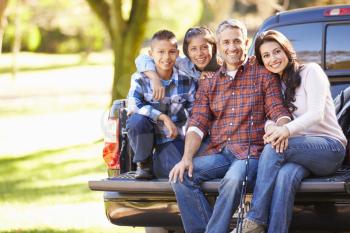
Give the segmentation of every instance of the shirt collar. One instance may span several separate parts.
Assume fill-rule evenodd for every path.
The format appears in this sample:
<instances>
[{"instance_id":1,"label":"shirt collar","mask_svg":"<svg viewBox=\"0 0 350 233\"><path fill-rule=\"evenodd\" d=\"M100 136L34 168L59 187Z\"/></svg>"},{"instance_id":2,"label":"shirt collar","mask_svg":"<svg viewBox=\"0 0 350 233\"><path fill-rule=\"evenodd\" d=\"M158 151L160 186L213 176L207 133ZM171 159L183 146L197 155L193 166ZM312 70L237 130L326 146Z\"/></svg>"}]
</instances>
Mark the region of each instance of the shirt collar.
<instances>
[{"instance_id":1,"label":"shirt collar","mask_svg":"<svg viewBox=\"0 0 350 233\"><path fill-rule=\"evenodd\" d=\"M179 80L178 74L178 70L174 67L173 66L173 70L171 78L170 77L168 85L171 85L172 83L176 83L174 84L178 83L178 78Z\"/></svg>"}]
</instances>

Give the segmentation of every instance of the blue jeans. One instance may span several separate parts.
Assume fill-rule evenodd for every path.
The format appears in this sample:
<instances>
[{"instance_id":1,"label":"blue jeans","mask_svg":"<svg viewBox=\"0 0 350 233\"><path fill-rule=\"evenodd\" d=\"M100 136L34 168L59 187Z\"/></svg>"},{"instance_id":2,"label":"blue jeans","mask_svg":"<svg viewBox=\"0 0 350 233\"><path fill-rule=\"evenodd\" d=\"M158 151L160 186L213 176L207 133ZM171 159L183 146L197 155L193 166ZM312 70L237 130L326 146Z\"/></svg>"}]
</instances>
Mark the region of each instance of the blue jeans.
<instances>
[{"instance_id":1,"label":"blue jeans","mask_svg":"<svg viewBox=\"0 0 350 233\"><path fill-rule=\"evenodd\" d=\"M186 233L201 233L205 232L210 233L221 233L229 231L229 224L233 214L238 206L240 201L241 186L244 179L246 167L245 160L238 160L229 150L224 149L221 153L204 156L198 156L193 159L193 165L194 167L192 179L188 177L187 173L184 174L184 181L171 184L176 196L181 215L182 220ZM210 205L201 189L200 184L204 181L212 180L213 179L222 178L219 187L219 195L215 203L214 210ZM248 187L252 188L254 184L258 163L258 159L251 159L249 163L248 178Z\"/></svg>"},{"instance_id":2,"label":"blue jeans","mask_svg":"<svg viewBox=\"0 0 350 233\"><path fill-rule=\"evenodd\" d=\"M278 153L272 148L270 144L266 145L260 158L256 184L253 195L252 206L246 217L260 224L266 225L269 224L268 232L279 233L288 232L289 225L291 220L295 194L300 185L302 179L308 175L310 170L311 174L322 176L334 173L341 165L345 155L345 150L341 143L336 140L326 137L314 137L310 136L304 137L290 137L288 147L286 151L282 153Z\"/></svg>"},{"instance_id":3,"label":"blue jeans","mask_svg":"<svg viewBox=\"0 0 350 233\"><path fill-rule=\"evenodd\" d=\"M156 145L155 144L154 128L155 126L151 119L142 115L138 114L133 114L128 118L127 123L128 139L129 137L130 144L134 152L133 162L143 162L149 159L149 158L153 158L153 173L159 178L168 178L169 173L176 163L177 163L181 160L184 150L184 141L180 139Z\"/></svg>"}]
</instances>

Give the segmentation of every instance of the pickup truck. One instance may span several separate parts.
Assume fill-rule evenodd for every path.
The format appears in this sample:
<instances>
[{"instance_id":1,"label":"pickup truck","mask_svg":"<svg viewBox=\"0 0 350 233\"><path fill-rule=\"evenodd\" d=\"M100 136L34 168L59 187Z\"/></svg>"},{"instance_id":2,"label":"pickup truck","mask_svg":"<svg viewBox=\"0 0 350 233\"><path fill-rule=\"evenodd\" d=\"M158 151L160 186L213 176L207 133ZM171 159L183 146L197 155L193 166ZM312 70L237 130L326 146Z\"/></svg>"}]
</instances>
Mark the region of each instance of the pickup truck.
<instances>
[{"instance_id":1,"label":"pickup truck","mask_svg":"<svg viewBox=\"0 0 350 233\"><path fill-rule=\"evenodd\" d=\"M126 133L124 129L125 123L125 101L116 101L111 109L108 120L109 134L105 140L104 155L110 169L108 171L109 177L103 180L89 181L90 190L103 191L106 214L111 223L124 226L146 226L146 232L183 232L179 211L175 197L167 179L135 180L134 175L135 166L132 162L132 152L128 144ZM331 83L331 89L333 97L350 85L350 5L331 6L306 8L278 13L264 21L257 33L271 29L277 30L285 34L292 42L297 52L299 59L303 62L315 62L321 65L327 74ZM296 197L291 231L296 232L304 231L321 232L350 232L350 166L344 164L335 175L327 177L309 177L303 181ZM215 203L218 185L221 180L214 180L203 183L202 187L211 203ZM248 191L246 203L248 208L252 189ZM232 227L234 227L236 214L232 219ZM250 49L249 54L253 56L253 49Z\"/></svg>"}]
</instances>

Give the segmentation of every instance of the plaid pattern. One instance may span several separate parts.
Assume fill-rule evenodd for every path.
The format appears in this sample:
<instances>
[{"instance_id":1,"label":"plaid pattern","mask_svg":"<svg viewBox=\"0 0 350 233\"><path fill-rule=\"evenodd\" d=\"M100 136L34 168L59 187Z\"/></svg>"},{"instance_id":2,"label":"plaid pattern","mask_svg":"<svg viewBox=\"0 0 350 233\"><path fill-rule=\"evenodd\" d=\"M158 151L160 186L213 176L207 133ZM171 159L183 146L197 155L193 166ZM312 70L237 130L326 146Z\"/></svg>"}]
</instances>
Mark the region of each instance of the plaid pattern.
<instances>
[{"instance_id":1,"label":"plaid pattern","mask_svg":"<svg viewBox=\"0 0 350 233\"><path fill-rule=\"evenodd\" d=\"M195 82L183 73L174 68L172 77L169 83L165 87L165 97L159 101L154 100L152 94L153 92L151 88L150 80L144 74L138 73L133 74L131 81L131 85L128 96L128 112L141 114L150 118L156 124L155 131L155 138L158 145L166 142L173 141L173 139L167 137L168 131L162 121L156 121L161 113L166 114L174 123L177 126L179 134L178 138L183 138L188 117L193 105L195 92Z\"/></svg>"},{"instance_id":2,"label":"plaid pattern","mask_svg":"<svg viewBox=\"0 0 350 233\"><path fill-rule=\"evenodd\" d=\"M196 95L196 100L193 108L192 115L189 122L189 126L198 127L204 133L210 132L210 143L205 154L211 154L220 152L226 146L237 158L242 159L246 158L247 154L249 138L249 127L250 119L252 116L253 125L251 135L251 155L255 157L259 156L264 146L263 142L264 128L264 124L267 118L271 119L275 121L282 116L291 116L283 106L279 79L270 73L262 66L248 60L248 61L239 68L234 78L228 75L224 66L211 78L201 79L199 85Z\"/></svg>"}]
</instances>

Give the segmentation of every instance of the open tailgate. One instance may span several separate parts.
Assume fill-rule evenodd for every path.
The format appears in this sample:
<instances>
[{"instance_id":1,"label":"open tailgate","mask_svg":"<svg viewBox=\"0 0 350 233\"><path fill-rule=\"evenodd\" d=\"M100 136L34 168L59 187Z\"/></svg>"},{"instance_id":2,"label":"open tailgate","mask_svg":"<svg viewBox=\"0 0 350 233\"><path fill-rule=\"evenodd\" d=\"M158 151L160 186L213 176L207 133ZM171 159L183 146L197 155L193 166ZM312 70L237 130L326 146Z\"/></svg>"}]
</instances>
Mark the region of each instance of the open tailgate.
<instances>
[{"instance_id":1,"label":"open tailgate","mask_svg":"<svg viewBox=\"0 0 350 233\"><path fill-rule=\"evenodd\" d=\"M134 179L134 172L127 172L129 173L122 174L117 177L93 181L89 181L89 189L96 191L113 191L123 193L171 193L173 192L170 184L167 179L138 180ZM327 192L350 193L350 166L340 168L335 175L324 177L312 177L304 179L298 192ZM217 193L218 188L220 181L219 179L210 181L203 182L202 187L204 192L213 193Z\"/></svg>"}]
</instances>

